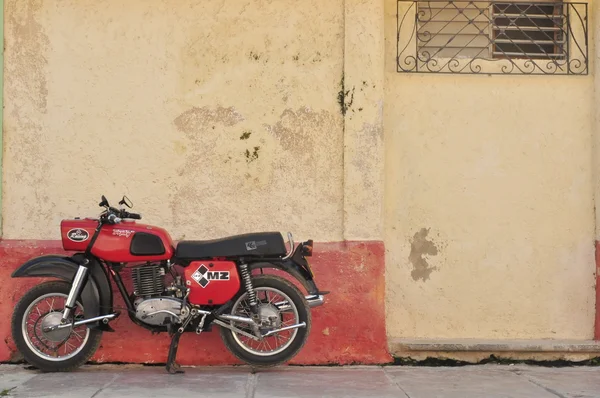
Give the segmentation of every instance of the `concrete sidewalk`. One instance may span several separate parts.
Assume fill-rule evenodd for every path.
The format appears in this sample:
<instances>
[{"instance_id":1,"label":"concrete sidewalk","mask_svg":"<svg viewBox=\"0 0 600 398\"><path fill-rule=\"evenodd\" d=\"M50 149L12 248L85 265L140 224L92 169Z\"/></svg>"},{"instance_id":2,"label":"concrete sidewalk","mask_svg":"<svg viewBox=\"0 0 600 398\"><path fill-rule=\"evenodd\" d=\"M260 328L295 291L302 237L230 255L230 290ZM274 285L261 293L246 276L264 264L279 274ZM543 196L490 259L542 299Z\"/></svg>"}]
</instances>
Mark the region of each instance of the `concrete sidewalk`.
<instances>
[{"instance_id":1,"label":"concrete sidewalk","mask_svg":"<svg viewBox=\"0 0 600 398\"><path fill-rule=\"evenodd\" d=\"M15 365L0 365L0 396L19 397L210 397L311 397L403 397L418 398L441 397L464 398L474 397L563 398L575 398L600 397L600 367L547 368L524 366L498 366L494 365L457 367L283 367L259 371L253 375L247 367L227 367L186 368L186 375L167 375L162 367L150 367L123 365L86 366L73 373L53 374L44 374Z\"/></svg>"}]
</instances>

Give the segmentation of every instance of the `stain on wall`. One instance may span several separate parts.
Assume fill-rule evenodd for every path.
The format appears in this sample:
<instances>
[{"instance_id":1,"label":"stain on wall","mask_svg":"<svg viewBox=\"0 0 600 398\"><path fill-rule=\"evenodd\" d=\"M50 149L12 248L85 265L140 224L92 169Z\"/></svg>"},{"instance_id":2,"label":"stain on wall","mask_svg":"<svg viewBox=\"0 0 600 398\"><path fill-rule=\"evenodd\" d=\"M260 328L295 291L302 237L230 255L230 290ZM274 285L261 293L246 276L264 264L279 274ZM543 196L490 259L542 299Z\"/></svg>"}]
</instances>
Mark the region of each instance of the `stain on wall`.
<instances>
[{"instance_id":1,"label":"stain on wall","mask_svg":"<svg viewBox=\"0 0 600 398\"><path fill-rule=\"evenodd\" d=\"M428 239L428 236L430 229L426 228L423 228L415 233L410 243L411 247L409 259L413 267L411 274L412 278L416 281L420 280L425 281L429 279L430 275L438 267L431 266L428 262L428 257L438 255L438 249L434 243Z\"/></svg>"},{"instance_id":2,"label":"stain on wall","mask_svg":"<svg viewBox=\"0 0 600 398\"><path fill-rule=\"evenodd\" d=\"M213 131L216 124L227 126L233 126L243 120L240 114L232 107L227 108L219 107L213 110L206 106L202 108L191 108L174 119L174 123L178 130L188 134L193 134L199 130L201 125L211 125L212 123Z\"/></svg>"},{"instance_id":3,"label":"stain on wall","mask_svg":"<svg viewBox=\"0 0 600 398\"><path fill-rule=\"evenodd\" d=\"M290 109L285 109L280 116L278 121L273 125L264 125L265 130L274 136L283 150L289 151L300 159L304 160L308 158L312 158L316 148L322 145L329 146L331 142L330 132L336 129L338 120L333 115L326 111L315 111L307 107L303 107L296 110ZM314 131L319 131L321 134L313 134Z\"/></svg>"}]
</instances>

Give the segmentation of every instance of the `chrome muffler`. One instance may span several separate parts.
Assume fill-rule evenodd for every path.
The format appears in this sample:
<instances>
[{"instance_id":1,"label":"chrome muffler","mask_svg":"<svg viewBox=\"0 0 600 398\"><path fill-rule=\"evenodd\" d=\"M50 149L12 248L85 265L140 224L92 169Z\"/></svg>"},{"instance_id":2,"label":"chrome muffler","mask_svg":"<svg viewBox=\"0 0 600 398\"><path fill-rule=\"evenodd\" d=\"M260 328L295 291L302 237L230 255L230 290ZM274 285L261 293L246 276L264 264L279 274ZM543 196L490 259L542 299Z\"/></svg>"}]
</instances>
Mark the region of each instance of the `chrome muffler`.
<instances>
[{"instance_id":1,"label":"chrome muffler","mask_svg":"<svg viewBox=\"0 0 600 398\"><path fill-rule=\"evenodd\" d=\"M325 300L323 295L307 295L309 296L305 296L310 308L311 308L323 305ZM280 311L285 311L291 309L291 307L287 301L286 299L285 301L281 301L274 304Z\"/></svg>"},{"instance_id":2,"label":"chrome muffler","mask_svg":"<svg viewBox=\"0 0 600 398\"><path fill-rule=\"evenodd\" d=\"M311 306L311 308L323 305L325 300L323 295L313 295L309 296L305 296L305 297L308 302L310 308Z\"/></svg>"}]
</instances>

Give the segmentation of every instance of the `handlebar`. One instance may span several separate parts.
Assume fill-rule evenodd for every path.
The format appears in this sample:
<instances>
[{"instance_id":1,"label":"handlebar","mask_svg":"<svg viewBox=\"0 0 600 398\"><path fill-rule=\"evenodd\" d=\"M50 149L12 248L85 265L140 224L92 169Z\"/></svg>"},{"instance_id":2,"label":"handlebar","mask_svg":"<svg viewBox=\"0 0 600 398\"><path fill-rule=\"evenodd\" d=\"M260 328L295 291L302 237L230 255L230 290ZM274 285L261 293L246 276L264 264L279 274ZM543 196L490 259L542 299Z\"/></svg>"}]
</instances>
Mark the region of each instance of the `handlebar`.
<instances>
[{"instance_id":1,"label":"handlebar","mask_svg":"<svg viewBox=\"0 0 600 398\"><path fill-rule=\"evenodd\" d=\"M111 213L110 213L107 218L107 221L111 224L117 224L121 222L123 220L115 215L117 214Z\"/></svg>"},{"instance_id":2,"label":"handlebar","mask_svg":"<svg viewBox=\"0 0 600 398\"><path fill-rule=\"evenodd\" d=\"M115 208L110 208L107 214L106 219L109 224L116 224L120 223L124 219L128 219L141 220L141 215L136 213L130 213L124 210L114 209Z\"/></svg>"},{"instance_id":3,"label":"handlebar","mask_svg":"<svg viewBox=\"0 0 600 398\"><path fill-rule=\"evenodd\" d=\"M141 220L141 214L135 213L130 213L126 211L122 211L122 218L130 219Z\"/></svg>"},{"instance_id":4,"label":"handlebar","mask_svg":"<svg viewBox=\"0 0 600 398\"><path fill-rule=\"evenodd\" d=\"M124 219L142 220L141 214L135 213L131 213L123 209L118 209L110 206L107 200L103 195L100 203L98 204L102 207L105 207L106 209L101 216L101 224L103 221L112 224L116 224L120 223ZM125 201L126 196L119 204L124 204L129 207L131 207L131 203L128 199Z\"/></svg>"}]
</instances>

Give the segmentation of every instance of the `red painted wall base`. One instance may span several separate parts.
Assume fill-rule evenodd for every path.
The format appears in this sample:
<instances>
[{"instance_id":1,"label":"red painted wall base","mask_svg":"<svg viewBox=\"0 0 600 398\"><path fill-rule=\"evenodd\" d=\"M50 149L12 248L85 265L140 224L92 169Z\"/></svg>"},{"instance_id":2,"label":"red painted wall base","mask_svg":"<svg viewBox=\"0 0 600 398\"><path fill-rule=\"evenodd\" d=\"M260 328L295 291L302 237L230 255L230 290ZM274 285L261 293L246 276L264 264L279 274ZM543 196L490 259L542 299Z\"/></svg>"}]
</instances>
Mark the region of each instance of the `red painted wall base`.
<instances>
[{"instance_id":1,"label":"red painted wall base","mask_svg":"<svg viewBox=\"0 0 600 398\"><path fill-rule=\"evenodd\" d=\"M316 243L311 261L319 288L331 291L324 306L314 308L312 314L313 323L309 341L297 357L292 360L291 364L375 364L391 362L385 330L385 279L384 246L382 242L342 242L338 243ZM37 255L63 253L59 241L20 241L2 240L0 244L0 281L0 316L6 320L0 323L0 363L14 360L19 357L11 337L9 320L12 315L13 306L28 289L40 282L40 279L11 279L10 274L22 263ZM122 310L122 315L111 324L117 333L104 333L100 349L92 359L96 362L165 363L170 340L166 334L154 335L132 323ZM217 325L212 332L200 335L187 334L182 337L177 358L182 365L223 365L240 363L225 348L220 339ZM125 307L115 287L115 307ZM124 278L129 289L130 278Z\"/></svg>"}]
</instances>

